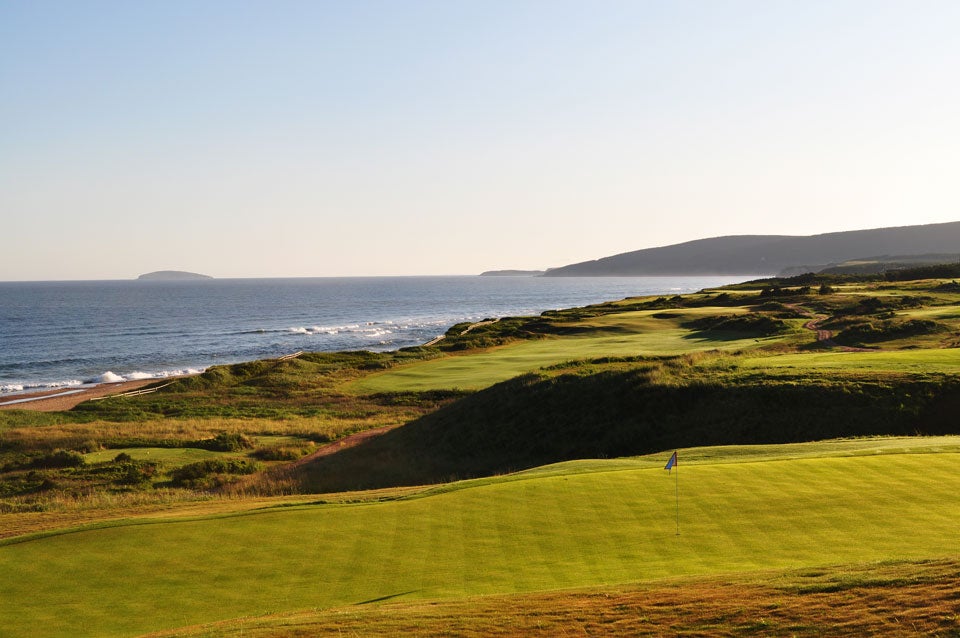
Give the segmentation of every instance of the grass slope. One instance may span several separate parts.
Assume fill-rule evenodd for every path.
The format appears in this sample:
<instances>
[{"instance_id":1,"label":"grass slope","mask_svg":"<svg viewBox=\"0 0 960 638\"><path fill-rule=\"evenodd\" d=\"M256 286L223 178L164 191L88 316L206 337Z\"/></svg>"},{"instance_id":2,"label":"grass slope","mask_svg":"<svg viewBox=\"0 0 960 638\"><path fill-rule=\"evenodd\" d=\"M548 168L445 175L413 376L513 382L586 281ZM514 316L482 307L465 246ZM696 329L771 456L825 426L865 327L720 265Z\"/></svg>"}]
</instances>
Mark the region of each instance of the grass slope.
<instances>
[{"instance_id":1,"label":"grass slope","mask_svg":"<svg viewBox=\"0 0 960 638\"><path fill-rule=\"evenodd\" d=\"M740 635L773 636L956 636L960 622L955 603L960 596L960 558L920 561L872 563L820 569L789 570L709 578L679 578L632 585L514 595L474 597L436 602L400 602L305 611L229 621L151 636L273 638L291 636L415 635L421 637L458 635L466 638L496 636L616 635L633 636L694 635L702 637Z\"/></svg>"},{"instance_id":2,"label":"grass slope","mask_svg":"<svg viewBox=\"0 0 960 638\"><path fill-rule=\"evenodd\" d=\"M960 396L960 382L947 380L847 380L838 384L831 377L777 380L739 376L737 370L712 378L679 361L631 363L623 370L616 364L550 376L529 375L507 381L474 394L363 444L279 473L312 493L423 484L504 473L565 460L637 455L670 448L709 445L789 443L850 436L955 433Z\"/></svg>"},{"instance_id":3,"label":"grass slope","mask_svg":"<svg viewBox=\"0 0 960 638\"><path fill-rule=\"evenodd\" d=\"M687 462L683 451L679 470L681 535L675 535L674 477L659 469L665 454L653 460L615 460L606 472L601 461L545 469L522 476L480 481L408 500L352 505L317 505L214 518L144 522L17 540L0 545L0 615L0 626L13 635L125 635L238 617L397 599L442 599L627 583L663 578L894 559L916 559L956 554L955 522L960 514L960 457L954 452L923 453L759 461ZM958 444L953 438L930 441L930 450Z\"/></svg>"},{"instance_id":4,"label":"grass slope","mask_svg":"<svg viewBox=\"0 0 960 638\"><path fill-rule=\"evenodd\" d=\"M525 373L568 361L605 357L678 355L708 350L734 350L754 348L783 340L783 336L765 337L731 331L700 331L680 326L688 320L717 314L732 314L744 312L740 309L706 307L684 310L680 313L661 313L657 311L625 312L596 318L575 324L580 329L576 336L526 341L467 355L418 362L360 379L349 386L353 391L363 393L394 392L418 392L443 389L480 389Z\"/></svg>"}]
</instances>

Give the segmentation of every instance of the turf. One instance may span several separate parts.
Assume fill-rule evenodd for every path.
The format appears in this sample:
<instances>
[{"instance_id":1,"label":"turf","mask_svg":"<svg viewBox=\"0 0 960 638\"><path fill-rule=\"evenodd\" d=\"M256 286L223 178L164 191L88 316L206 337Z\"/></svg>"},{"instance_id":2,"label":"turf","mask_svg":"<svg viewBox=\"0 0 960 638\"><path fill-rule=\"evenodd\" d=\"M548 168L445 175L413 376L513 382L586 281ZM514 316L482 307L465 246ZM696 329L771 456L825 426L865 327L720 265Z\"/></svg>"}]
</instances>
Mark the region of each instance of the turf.
<instances>
[{"instance_id":1,"label":"turf","mask_svg":"<svg viewBox=\"0 0 960 638\"><path fill-rule=\"evenodd\" d=\"M185 465L189 463L228 456L237 457L237 453L229 453L217 452L193 448L169 448L142 447L138 448L123 448L103 450L83 455L87 463L99 463L111 461L120 453L124 453L136 460L150 461L160 463L169 468Z\"/></svg>"},{"instance_id":2,"label":"turf","mask_svg":"<svg viewBox=\"0 0 960 638\"><path fill-rule=\"evenodd\" d=\"M927 373L943 373L954 374L960 371L960 348L946 348L944 349L924 349L892 351L852 352L815 352L767 357L745 358L737 363L742 369L793 369L806 372L846 372L860 373L864 371L880 372Z\"/></svg>"},{"instance_id":3,"label":"turf","mask_svg":"<svg viewBox=\"0 0 960 638\"><path fill-rule=\"evenodd\" d=\"M406 500L363 504L296 507L226 517L144 522L10 541L0 547L0 626L14 635L122 635L245 616L397 599L448 599L481 594L502 594L647 581L654 579L892 559L915 559L956 554L955 522L960 514L960 455L946 451L957 441L945 438L925 447L928 453L851 456L808 456L791 460L749 460L731 453L719 463L706 451L680 455L679 475L671 475L659 468L663 458L601 462L571 463L521 476L475 482ZM681 534L676 534L675 491L679 477ZM903 443L877 446L886 451L904 451Z\"/></svg>"},{"instance_id":4,"label":"turf","mask_svg":"<svg viewBox=\"0 0 960 638\"><path fill-rule=\"evenodd\" d=\"M779 341L783 337L746 338L743 333L727 332L699 332L678 326L681 319L712 314L736 314L743 310L723 308L686 309L671 320L655 319L652 312L634 312L609 315L578 324L588 330L584 336L553 338L522 342L471 354L419 362L365 377L348 385L351 390L364 393L416 391L447 389L477 390L522 374L567 361L607 357L651 355L677 355L707 350L739 350Z\"/></svg>"}]
</instances>

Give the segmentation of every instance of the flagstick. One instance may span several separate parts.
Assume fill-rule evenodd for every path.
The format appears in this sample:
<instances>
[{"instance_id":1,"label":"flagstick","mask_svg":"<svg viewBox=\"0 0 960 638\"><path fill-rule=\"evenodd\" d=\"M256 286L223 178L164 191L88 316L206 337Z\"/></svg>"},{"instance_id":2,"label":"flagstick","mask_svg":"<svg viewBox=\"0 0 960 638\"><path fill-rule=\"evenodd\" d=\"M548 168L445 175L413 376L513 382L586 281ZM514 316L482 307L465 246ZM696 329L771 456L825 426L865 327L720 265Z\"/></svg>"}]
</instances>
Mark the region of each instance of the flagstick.
<instances>
[{"instance_id":1,"label":"flagstick","mask_svg":"<svg viewBox=\"0 0 960 638\"><path fill-rule=\"evenodd\" d=\"M675 476L676 506L676 520L677 528L676 535L680 535L680 524L679 501L679 463L677 462L674 469L678 470Z\"/></svg>"}]
</instances>

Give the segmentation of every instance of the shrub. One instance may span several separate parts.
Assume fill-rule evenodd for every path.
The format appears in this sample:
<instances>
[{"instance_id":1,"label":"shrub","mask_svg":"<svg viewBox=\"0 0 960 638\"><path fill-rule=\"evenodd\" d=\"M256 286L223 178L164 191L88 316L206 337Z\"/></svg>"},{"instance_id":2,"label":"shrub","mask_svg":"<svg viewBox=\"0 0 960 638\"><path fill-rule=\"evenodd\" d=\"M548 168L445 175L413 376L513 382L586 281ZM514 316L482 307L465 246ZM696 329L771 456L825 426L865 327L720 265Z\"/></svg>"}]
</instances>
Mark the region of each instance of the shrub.
<instances>
[{"instance_id":1,"label":"shrub","mask_svg":"<svg viewBox=\"0 0 960 638\"><path fill-rule=\"evenodd\" d=\"M132 461L120 463L119 469L115 482L126 485L141 485L149 483L156 474L157 470L157 465L151 462L130 460ZM122 454L117 456L123 456Z\"/></svg>"},{"instance_id":2,"label":"shrub","mask_svg":"<svg viewBox=\"0 0 960 638\"><path fill-rule=\"evenodd\" d=\"M867 321L851 325L837 335L836 340L842 343L867 343L885 341L951 331L949 326L936 321L921 319L910 319L905 321L889 320L873 322Z\"/></svg>"},{"instance_id":3,"label":"shrub","mask_svg":"<svg viewBox=\"0 0 960 638\"><path fill-rule=\"evenodd\" d=\"M788 331L788 327L783 320L766 315L753 313L741 315L720 315L705 317L689 322L685 326L699 330L708 330L742 332L760 335L770 335Z\"/></svg>"},{"instance_id":4,"label":"shrub","mask_svg":"<svg viewBox=\"0 0 960 638\"><path fill-rule=\"evenodd\" d=\"M86 463L83 455L76 451L61 449L56 450L33 458L30 463L30 466L36 468L56 468L77 467L82 466Z\"/></svg>"},{"instance_id":5,"label":"shrub","mask_svg":"<svg viewBox=\"0 0 960 638\"><path fill-rule=\"evenodd\" d=\"M310 453L317 448L313 445L306 445L304 446L261 447L251 453L253 457L263 461L294 461Z\"/></svg>"},{"instance_id":6,"label":"shrub","mask_svg":"<svg viewBox=\"0 0 960 638\"><path fill-rule=\"evenodd\" d=\"M83 453L90 453L98 451L102 449L100 443L94 440L90 439L83 442L75 448L76 450Z\"/></svg>"},{"instance_id":7,"label":"shrub","mask_svg":"<svg viewBox=\"0 0 960 638\"><path fill-rule=\"evenodd\" d=\"M217 475L232 474L236 475L247 474L253 474L261 469L260 464L244 459L210 459L182 466L171 473L171 481L174 486L201 488L215 487L223 481L211 480L212 476Z\"/></svg>"},{"instance_id":8,"label":"shrub","mask_svg":"<svg viewBox=\"0 0 960 638\"><path fill-rule=\"evenodd\" d=\"M190 447L195 447L211 451L228 452L235 452L252 448L254 443L250 438L241 433L233 433L221 432L211 439L206 439L194 442Z\"/></svg>"}]
</instances>

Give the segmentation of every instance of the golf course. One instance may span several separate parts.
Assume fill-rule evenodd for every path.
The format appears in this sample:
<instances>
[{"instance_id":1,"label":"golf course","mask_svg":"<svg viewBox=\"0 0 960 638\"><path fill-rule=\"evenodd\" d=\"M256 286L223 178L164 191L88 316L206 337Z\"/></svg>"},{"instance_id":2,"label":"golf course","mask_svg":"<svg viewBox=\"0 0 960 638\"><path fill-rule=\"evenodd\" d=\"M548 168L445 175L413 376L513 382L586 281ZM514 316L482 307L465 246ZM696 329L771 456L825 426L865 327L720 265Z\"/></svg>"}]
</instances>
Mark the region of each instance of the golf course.
<instances>
[{"instance_id":1,"label":"golf course","mask_svg":"<svg viewBox=\"0 0 960 638\"><path fill-rule=\"evenodd\" d=\"M960 635L960 420L960 286L948 279L819 278L761 280L675 297L644 297L450 328L436 344L390 352L304 353L296 357L216 367L144 395L85 402L66 412L0 411L0 636L575 635Z\"/></svg>"}]
</instances>

